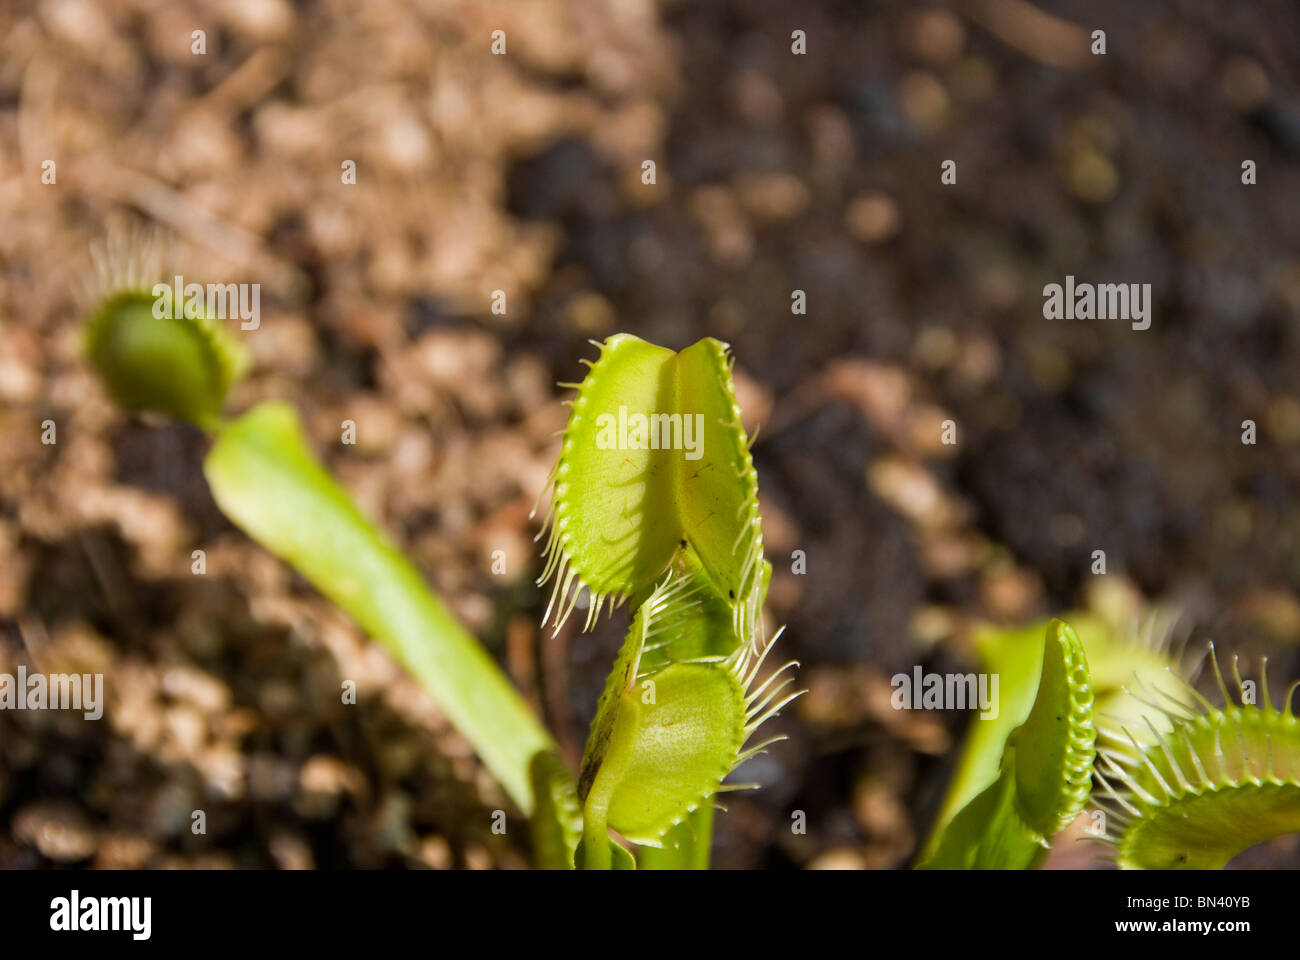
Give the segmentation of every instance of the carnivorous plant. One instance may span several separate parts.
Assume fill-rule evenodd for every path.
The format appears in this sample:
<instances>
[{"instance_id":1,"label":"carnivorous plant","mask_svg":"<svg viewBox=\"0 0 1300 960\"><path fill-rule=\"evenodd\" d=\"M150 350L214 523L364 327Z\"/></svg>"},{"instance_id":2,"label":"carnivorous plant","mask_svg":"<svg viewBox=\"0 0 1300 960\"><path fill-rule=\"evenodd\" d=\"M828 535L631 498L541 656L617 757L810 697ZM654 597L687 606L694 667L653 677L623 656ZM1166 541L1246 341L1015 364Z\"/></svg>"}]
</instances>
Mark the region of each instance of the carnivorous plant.
<instances>
[{"instance_id":1,"label":"carnivorous plant","mask_svg":"<svg viewBox=\"0 0 1300 960\"><path fill-rule=\"evenodd\" d=\"M763 673L773 642L765 638L761 613L771 567L764 559L756 477L731 384L729 349L711 338L677 353L624 334L607 339L578 390L551 485L542 580L554 584L544 620L558 630L582 602L589 628L603 612L627 605L631 622L597 708L578 776L571 773L548 733L486 651L460 625L410 562L376 529L314 455L295 410L282 402L265 402L232 419L224 411L227 392L247 366L242 346L220 321L193 309L175 315L155 309L150 277L138 269L112 272L85 328L85 354L113 398L127 410L152 411L190 422L213 438L203 468L217 505L238 527L293 567L393 653L429 691L525 815L530 816L534 855L539 867L632 867L635 845L642 867L707 866L713 804L730 772L771 741L752 742L756 729L791 700L792 664Z\"/></svg>"}]
</instances>

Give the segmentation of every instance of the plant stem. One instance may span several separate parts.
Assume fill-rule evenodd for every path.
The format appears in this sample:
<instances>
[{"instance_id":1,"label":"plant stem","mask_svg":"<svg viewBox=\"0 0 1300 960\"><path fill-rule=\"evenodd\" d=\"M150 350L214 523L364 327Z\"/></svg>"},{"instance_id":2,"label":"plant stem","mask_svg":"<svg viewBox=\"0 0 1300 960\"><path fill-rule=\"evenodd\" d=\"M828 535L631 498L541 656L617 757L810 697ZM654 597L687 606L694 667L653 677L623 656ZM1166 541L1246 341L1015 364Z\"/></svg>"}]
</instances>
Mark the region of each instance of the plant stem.
<instances>
[{"instance_id":1,"label":"plant stem","mask_svg":"<svg viewBox=\"0 0 1300 960\"><path fill-rule=\"evenodd\" d=\"M431 693L454 726L470 741L484 762L525 815L531 815L535 802L528 768L534 755L554 747L553 741L493 659L428 588L420 574L361 513L344 490L311 453L293 408L270 402L219 428L204 467L216 501L224 513L251 537L290 564L370 634L384 644Z\"/></svg>"}]
</instances>

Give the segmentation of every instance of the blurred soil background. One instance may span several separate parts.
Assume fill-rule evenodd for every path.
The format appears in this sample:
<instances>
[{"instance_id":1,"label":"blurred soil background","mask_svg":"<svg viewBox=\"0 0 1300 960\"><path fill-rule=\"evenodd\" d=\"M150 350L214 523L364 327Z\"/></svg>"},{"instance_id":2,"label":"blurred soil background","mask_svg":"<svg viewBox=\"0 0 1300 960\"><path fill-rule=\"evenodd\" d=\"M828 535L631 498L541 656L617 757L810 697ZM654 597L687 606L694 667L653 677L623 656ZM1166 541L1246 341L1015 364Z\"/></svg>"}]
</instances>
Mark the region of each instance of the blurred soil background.
<instances>
[{"instance_id":1,"label":"blurred soil background","mask_svg":"<svg viewBox=\"0 0 1300 960\"><path fill-rule=\"evenodd\" d=\"M299 406L320 454L509 671L575 759L623 626L542 634L531 504L544 484L567 412L555 382L579 379L593 339L623 330L678 349L707 334L729 341L758 466L773 580L768 608L810 692L777 723L791 737L747 770L765 789L729 797L716 825L715 862L724 867L901 867L910 862L942 795L968 715L891 710L889 676L903 670L974 670L968 639L976 621L1012 624L1087 604L1136 612L1149 600L1177 609L1232 650L1271 654L1275 684L1300 675L1300 167L1300 10L1293 2L882 2L506 0L212 0L10 0L0 10L0 668L104 673L108 706L98 723L64 712L0 712L0 867L513 867L527 864L527 831L514 811L505 837L489 830L504 797L422 689L301 580L222 519L201 476L205 438L190 427L131 418L115 410L78 356L79 332L97 286L91 243L156 227L168 278L262 284L262 327L241 335L256 361L231 409L279 396ZM1081 281L1152 283L1154 323L1043 320L1041 288L1069 273ZM1289 837L1242 857L1243 865L1300 866L1300 843ZM1057 861L1089 865L1100 848L1074 843ZM1106 56L1089 53L1091 29L1106 30ZM1092 550L1106 550L1108 576L1091 575ZM491 31L506 31L507 55L490 54ZM342 680L356 681L358 704L340 704ZM1241 184L1244 159L1258 164L1258 186ZM807 55L791 54L791 31L806 31ZM357 423L357 445L339 443L344 419ZM807 316L791 315L793 290L806 291ZM792 810L807 812L807 835L790 832ZM1258 444L1241 444L1244 419L1258 423ZM943 161L957 161L957 184L940 184ZM43 420L56 421L57 444L41 444ZM190 832L193 810L206 811L206 835ZM206 551L206 574L191 574L193 550ZM206 30L207 54L191 53L195 29ZM950 417L959 443L939 442Z\"/></svg>"}]
</instances>

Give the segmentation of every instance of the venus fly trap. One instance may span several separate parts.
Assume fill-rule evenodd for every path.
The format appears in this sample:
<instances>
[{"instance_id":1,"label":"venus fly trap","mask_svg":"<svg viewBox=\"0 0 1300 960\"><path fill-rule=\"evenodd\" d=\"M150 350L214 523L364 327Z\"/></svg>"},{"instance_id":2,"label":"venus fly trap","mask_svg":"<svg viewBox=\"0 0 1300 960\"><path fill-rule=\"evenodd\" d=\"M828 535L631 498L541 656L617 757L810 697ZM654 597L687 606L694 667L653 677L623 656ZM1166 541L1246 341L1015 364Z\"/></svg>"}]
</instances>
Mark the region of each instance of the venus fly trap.
<instances>
[{"instance_id":1,"label":"venus fly trap","mask_svg":"<svg viewBox=\"0 0 1300 960\"><path fill-rule=\"evenodd\" d=\"M126 409L160 411L210 431L217 426L226 393L248 364L244 352L217 322L202 315L189 318L155 315L153 295L145 290L127 288L106 298L90 318L85 337L85 352L116 401Z\"/></svg>"},{"instance_id":2,"label":"venus fly trap","mask_svg":"<svg viewBox=\"0 0 1300 960\"><path fill-rule=\"evenodd\" d=\"M264 403L232 421L221 417L227 391L244 368L243 351L218 322L202 316L156 316L147 278L126 275L122 289L111 290L92 315L85 337L85 352L114 398L127 409L152 411L187 420L214 437L203 468L219 507L234 523L296 569L384 645L427 687L451 720L473 744L506 791L527 815L534 808L530 767L533 757L554 747L550 737L490 657L428 589L419 573L359 511L312 453L295 411L282 403Z\"/></svg>"},{"instance_id":3,"label":"venus fly trap","mask_svg":"<svg viewBox=\"0 0 1300 960\"><path fill-rule=\"evenodd\" d=\"M1290 685L1281 704L1275 707L1269 692L1265 659L1259 683L1264 703L1248 703L1235 657L1232 671L1242 702L1234 702L1211 646L1210 659L1223 703L1216 706L1179 678L1172 694L1164 687L1139 693L1151 709L1138 732L1126 724L1105 732L1096 775L1106 795L1105 813L1111 826L1104 838L1114 846L1117 865L1126 868L1151 869L1221 868L1237 853L1268 838L1300 831L1300 723L1290 704L1300 681Z\"/></svg>"},{"instance_id":4,"label":"venus fly trap","mask_svg":"<svg viewBox=\"0 0 1300 960\"><path fill-rule=\"evenodd\" d=\"M1056 619L1047 628L1036 695L1027 717L1006 738L996 780L965 805L937 836L934 852L919 865L925 868L1024 868L1039 865L1054 836L1082 810L1088 796L1094 752L1093 693L1086 655L1077 634L1066 624Z\"/></svg>"},{"instance_id":5,"label":"venus fly trap","mask_svg":"<svg viewBox=\"0 0 1300 960\"><path fill-rule=\"evenodd\" d=\"M1006 693L1002 715L975 719L950 794L919 866L923 868L1025 868L1040 864L1055 835L1083 810L1095 781L1102 797L1093 812L1097 835L1112 846L1118 866L1133 869L1217 868L1254 843L1300 830L1300 724L1290 707L1298 682L1290 687L1280 706L1273 706L1265 672L1261 675L1262 706L1244 694L1235 704L1211 649L1210 659L1224 704L1217 707L1191 687L1163 646L1128 642L1092 618L1083 618L1079 634L1059 620L1048 625L1045 647L1034 643L1041 627L1020 631L987 631L977 639L982 668L1001 672ZM1234 660L1234 680L1245 690Z\"/></svg>"},{"instance_id":6,"label":"venus fly trap","mask_svg":"<svg viewBox=\"0 0 1300 960\"><path fill-rule=\"evenodd\" d=\"M540 534L548 599L542 623L556 632L575 617L584 630L626 605L630 623L598 703L576 777L547 732L485 650L463 629L409 561L374 527L312 453L295 411L283 403L264 403L233 419L224 417L225 395L247 366L243 351L218 322L197 310L155 311L148 271L131 268L105 291L87 324L84 352L119 405L187 420L212 436L204 470L217 504L234 523L292 566L386 647L423 683L529 820L535 865L557 869L706 867L717 795L746 786L728 780L737 767L780 737L761 738L758 728L795 698L793 661L777 667L761 614L772 569L764 557L757 479L733 390L728 348L707 338L677 353L622 333L606 340L575 393ZM1255 842L1300 829L1300 723L1290 707L1296 685L1276 707L1262 678L1263 704L1244 695L1234 703L1214 660L1223 705L1213 706L1182 679L1165 649L1125 643L1091 618L1015 631L984 631L975 641L984 673L999 680L995 705L976 716L950 790L918 865L925 868L1024 868L1038 866L1056 836L1083 810L1096 783L1105 837L1123 868L1218 867Z\"/></svg>"},{"instance_id":7,"label":"venus fly trap","mask_svg":"<svg viewBox=\"0 0 1300 960\"><path fill-rule=\"evenodd\" d=\"M548 561L542 580L554 583L545 619L554 613L556 630L569 617L581 592L588 594L588 627L605 607L647 598L679 551L689 550L698 558L704 579L731 607L734 639L754 641L769 568L763 556L756 478L730 382L730 367L725 345L708 338L677 354L629 335L616 335L600 346L602 354L582 384L562 384L578 389L555 472L545 551ZM629 439L626 449L611 449L603 437L621 407L639 412L648 422L672 425L672 418L696 418L703 428L693 460L687 451L650 447L648 435Z\"/></svg>"},{"instance_id":8,"label":"venus fly trap","mask_svg":"<svg viewBox=\"0 0 1300 960\"><path fill-rule=\"evenodd\" d=\"M588 628L603 611L629 604L632 620L597 710L578 778L573 777L547 733L484 649L460 626L414 568L365 517L312 453L294 409L267 402L232 420L223 416L226 393L246 367L243 351L220 324L197 309L156 311L147 270L119 272L94 310L85 335L85 353L119 405L187 420L213 437L203 468L218 506L234 523L292 566L385 646L424 684L523 812L530 817L535 861L543 867L634 867L634 856L609 831L642 848L642 867L707 866L713 804L731 771L772 741L753 742L757 728L793 698L791 664L761 675L772 645L763 634L761 611L771 570L764 557L754 469L730 381L730 360L725 345L707 339L678 354L622 334L608 340L578 392L553 479L543 578L554 582L545 618L558 631L585 596Z\"/></svg>"},{"instance_id":9,"label":"venus fly trap","mask_svg":"<svg viewBox=\"0 0 1300 960\"><path fill-rule=\"evenodd\" d=\"M763 637L761 610L771 568L763 557L756 477L730 381L730 361L725 345L708 338L677 354L624 334L598 345L602 354L578 389L554 474L552 502L545 526L547 564L541 579L554 581L546 615L559 629L585 595L589 628L602 611L632 601L631 626L607 681L587 743L577 788L583 815L582 864L609 867L608 827L641 846L674 848L686 863L693 854L678 826L691 816L697 843L707 831L709 808L731 770L772 741L748 744L755 729L798 694L787 692L793 680L788 663L760 682L759 672L773 645ZM695 446L651 443L652 434L696 420ZM644 430L626 433L626 443L612 444L600 434L628 421L627 410L643 417Z\"/></svg>"},{"instance_id":10,"label":"venus fly trap","mask_svg":"<svg viewBox=\"0 0 1300 960\"><path fill-rule=\"evenodd\" d=\"M965 744L925 854L931 853L945 822L997 778L1005 743L1012 730L1025 721L1034 702L1043 661L1043 636L1050 624L1040 623L1019 629L981 628L974 633L974 647L981 672L999 678L999 710L978 713L968 728ZM1158 619L1136 641L1130 631L1117 628L1095 613L1070 613L1069 624L1081 641L1089 664L1097 715L1139 721L1148 708L1124 690L1136 678L1145 685L1166 686L1169 682L1166 668L1176 666L1158 632Z\"/></svg>"}]
</instances>

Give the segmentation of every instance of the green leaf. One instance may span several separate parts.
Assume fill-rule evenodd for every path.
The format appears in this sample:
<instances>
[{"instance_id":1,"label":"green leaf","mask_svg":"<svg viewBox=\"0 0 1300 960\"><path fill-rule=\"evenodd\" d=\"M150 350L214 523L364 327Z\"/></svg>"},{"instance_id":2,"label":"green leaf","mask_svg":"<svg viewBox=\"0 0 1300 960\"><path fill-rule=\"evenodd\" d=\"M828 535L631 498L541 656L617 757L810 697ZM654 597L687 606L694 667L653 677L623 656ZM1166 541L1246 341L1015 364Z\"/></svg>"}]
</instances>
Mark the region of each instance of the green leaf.
<instances>
[{"instance_id":1,"label":"green leaf","mask_svg":"<svg viewBox=\"0 0 1300 960\"><path fill-rule=\"evenodd\" d=\"M1095 746L1092 687L1083 645L1070 625L1054 619L1048 626L1043 646L1042 666L1034 702L1025 721L1007 736L998 777L959 811L938 834L933 851L919 866L923 869L1021 869L1038 865L1049 846L1053 836L1076 817L1088 799ZM1000 677L1000 688L1008 678Z\"/></svg>"},{"instance_id":2,"label":"green leaf","mask_svg":"<svg viewBox=\"0 0 1300 960\"><path fill-rule=\"evenodd\" d=\"M221 427L205 463L205 472L219 507L236 525L296 569L390 651L430 691L450 720L469 741L525 815L533 812L532 759L553 749L554 743L493 660L432 593L414 567L377 531L310 451L295 412L285 404L268 403Z\"/></svg>"},{"instance_id":3,"label":"green leaf","mask_svg":"<svg viewBox=\"0 0 1300 960\"><path fill-rule=\"evenodd\" d=\"M984 627L975 632L974 645L980 671L999 678L997 711L977 712L970 720L956 769L921 859L933 855L946 826L958 812L994 783L1000 775L1006 742L1012 731L1026 719L1034 702L1042 669L1043 639L1047 626L1046 622L1015 630Z\"/></svg>"},{"instance_id":4,"label":"green leaf","mask_svg":"<svg viewBox=\"0 0 1300 960\"><path fill-rule=\"evenodd\" d=\"M918 865L918 869L1024 869L1039 866L1048 848L1016 812L1016 789L1014 765L1004 765L995 781L958 812L939 835L935 853Z\"/></svg>"}]
</instances>

